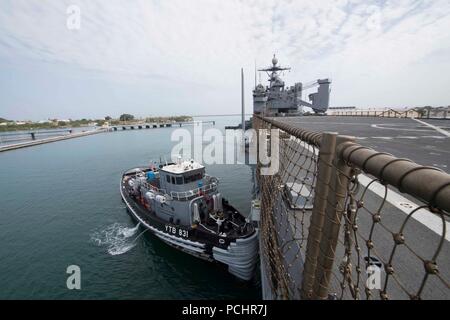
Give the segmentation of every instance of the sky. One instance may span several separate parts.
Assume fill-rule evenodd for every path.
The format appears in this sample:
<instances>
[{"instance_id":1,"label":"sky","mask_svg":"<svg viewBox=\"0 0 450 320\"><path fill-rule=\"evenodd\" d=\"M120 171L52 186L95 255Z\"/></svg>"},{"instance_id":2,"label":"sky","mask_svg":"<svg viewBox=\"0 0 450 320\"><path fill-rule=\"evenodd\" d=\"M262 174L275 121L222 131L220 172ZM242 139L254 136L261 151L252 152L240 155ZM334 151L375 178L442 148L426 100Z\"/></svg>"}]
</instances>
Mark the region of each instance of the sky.
<instances>
[{"instance_id":1,"label":"sky","mask_svg":"<svg viewBox=\"0 0 450 320\"><path fill-rule=\"evenodd\" d=\"M324 78L332 79L331 106L355 106L363 108L438 106L450 104L450 0L225 0L126 0L0 0L0 117L17 120L100 118L128 113L138 116L227 114L240 112L240 68L244 67L246 109L251 112L255 65L259 68L269 65L274 53L282 66L289 66L293 69L283 75L287 85ZM260 80L267 85L267 76L262 74Z\"/></svg>"}]
</instances>

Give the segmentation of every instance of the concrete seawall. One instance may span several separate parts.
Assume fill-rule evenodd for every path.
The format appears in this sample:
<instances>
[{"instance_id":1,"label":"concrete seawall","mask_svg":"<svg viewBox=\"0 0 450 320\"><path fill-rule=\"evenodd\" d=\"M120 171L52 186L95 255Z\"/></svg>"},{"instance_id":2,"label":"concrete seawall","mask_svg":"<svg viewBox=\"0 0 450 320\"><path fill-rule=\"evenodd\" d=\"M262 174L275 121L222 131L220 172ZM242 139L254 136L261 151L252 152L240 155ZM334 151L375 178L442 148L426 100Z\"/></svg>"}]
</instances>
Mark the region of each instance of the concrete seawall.
<instances>
[{"instance_id":1,"label":"concrete seawall","mask_svg":"<svg viewBox=\"0 0 450 320\"><path fill-rule=\"evenodd\" d=\"M69 134L69 135L53 137L21 143L8 145L1 147L0 148L0 152L10 151L12 150L33 146L48 143L59 141L81 137L95 134L107 132L107 130L102 128L101 129Z\"/></svg>"}]
</instances>

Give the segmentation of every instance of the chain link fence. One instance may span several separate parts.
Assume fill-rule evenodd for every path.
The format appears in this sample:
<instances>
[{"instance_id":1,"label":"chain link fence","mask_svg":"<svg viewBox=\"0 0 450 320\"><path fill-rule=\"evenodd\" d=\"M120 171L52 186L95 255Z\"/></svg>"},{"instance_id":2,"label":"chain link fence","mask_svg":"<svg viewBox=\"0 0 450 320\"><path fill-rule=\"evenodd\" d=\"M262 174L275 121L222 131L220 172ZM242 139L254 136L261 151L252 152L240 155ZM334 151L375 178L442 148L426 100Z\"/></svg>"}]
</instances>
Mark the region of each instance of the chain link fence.
<instances>
[{"instance_id":1,"label":"chain link fence","mask_svg":"<svg viewBox=\"0 0 450 320\"><path fill-rule=\"evenodd\" d=\"M261 202L261 253L264 280L270 285L271 299L450 299L449 285L450 271L447 265L450 257L447 230L450 208L450 175L435 168L420 166L407 159L400 159L385 153L380 153L356 143L352 137L340 136L335 133L322 133L307 131L273 119L254 116L254 127L259 133L259 140L272 140L273 129L279 130L278 152L269 152L272 162L279 161L279 169L274 175L261 175L262 164L258 163L258 180Z\"/></svg>"}]
</instances>

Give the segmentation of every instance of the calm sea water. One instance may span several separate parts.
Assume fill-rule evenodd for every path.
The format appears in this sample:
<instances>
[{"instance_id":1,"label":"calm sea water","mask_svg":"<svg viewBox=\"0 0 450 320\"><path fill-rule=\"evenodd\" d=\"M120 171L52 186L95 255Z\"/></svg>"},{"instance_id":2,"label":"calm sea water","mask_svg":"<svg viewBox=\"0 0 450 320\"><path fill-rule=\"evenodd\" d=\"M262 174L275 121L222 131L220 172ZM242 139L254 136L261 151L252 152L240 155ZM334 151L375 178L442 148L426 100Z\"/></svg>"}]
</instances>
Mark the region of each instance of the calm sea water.
<instances>
[{"instance_id":1,"label":"calm sea water","mask_svg":"<svg viewBox=\"0 0 450 320\"><path fill-rule=\"evenodd\" d=\"M238 280L221 267L202 261L169 247L150 234L139 235L144 229L138 229L127 213L119 195L119 179L123 171L169 153L175 143L170 141L170 134L176 128L161 128L101 134L2 153L0 159L0 299L223 299L260 298L260 286L257 279L249 283ZM250 208L252 182L250 168L244 165L207 165L207 173L219 177L221 191L237 208L247 214ZM70 265L78 265L81 269L81 290L68 290L66 286L66 268ZM225 117L217 119L215 127L221 129L228 124L237 124L240 117Z\"/></svg>"}]
</instances>

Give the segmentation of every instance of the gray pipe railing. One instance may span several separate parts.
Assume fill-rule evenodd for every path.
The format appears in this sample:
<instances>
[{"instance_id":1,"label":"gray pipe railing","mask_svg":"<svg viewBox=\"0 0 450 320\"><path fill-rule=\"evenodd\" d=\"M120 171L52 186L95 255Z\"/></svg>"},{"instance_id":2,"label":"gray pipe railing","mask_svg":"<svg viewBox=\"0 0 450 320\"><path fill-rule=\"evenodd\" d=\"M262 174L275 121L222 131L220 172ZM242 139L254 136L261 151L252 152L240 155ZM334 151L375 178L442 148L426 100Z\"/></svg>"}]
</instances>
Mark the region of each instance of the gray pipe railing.
<instances>
[{"instance_id":1,"label":"gray pipe railing","mask_svg":"<svg viewBox=\"0 0 450 320\"><path fill-rule=\"evenodd\" d=\"M419 165L408 159L397 158L390 154L379 152L352 142L346 142L338 147L338 156L348 163L377 178L383 183L396 187L400 192L408 194L422 201L432 207L450 212L450 175L437 168L423 166Z\"/></svg>"},{"instance_id":2,"label":"gray pipe railing","mask_svg":"<svg viewBox=\"0 0 450 320\"><path fill-rule=\"evenodd\" d=\"M378 180L381 184L392 187L424 203L433 212L442 216L450 214L450 175L440 169L433 167L422 166L408 159L398 158L390 154L377 151L354 142L352 137L308 131L274 119L255 115L255 120L259 125L264 124L263 128L277 128L292 136L318 148L317 179L315 187L314 206L310 219L310 223L306 245L306 257L302 268L297 271L302 272L302 281L298 288L303 299L328 299L333 268L343 214L347 210L346 201L348 194L348 184L355 173L355 169L360 170ZM266 201L262 201L261 211L265 213L260 220L266 222L272 218L273 202L276 197L273 188L266 191L268 185L276 184L275 180L271 181L264 180L260 195L265 196ZM269 225L269 230L273 236L275 226ZM283 274L284 270L276 270L275 274ZM271 244L277 248L278 243ZM279 275L280 280L285 278Z\"/></svg>"}]
</instances>

